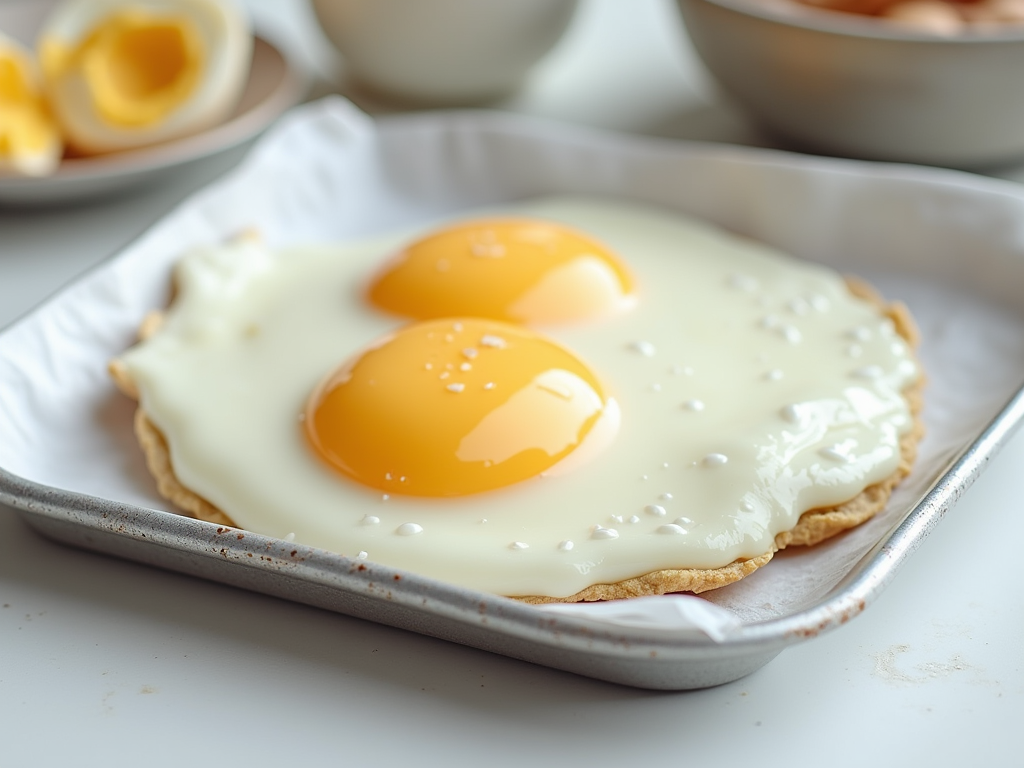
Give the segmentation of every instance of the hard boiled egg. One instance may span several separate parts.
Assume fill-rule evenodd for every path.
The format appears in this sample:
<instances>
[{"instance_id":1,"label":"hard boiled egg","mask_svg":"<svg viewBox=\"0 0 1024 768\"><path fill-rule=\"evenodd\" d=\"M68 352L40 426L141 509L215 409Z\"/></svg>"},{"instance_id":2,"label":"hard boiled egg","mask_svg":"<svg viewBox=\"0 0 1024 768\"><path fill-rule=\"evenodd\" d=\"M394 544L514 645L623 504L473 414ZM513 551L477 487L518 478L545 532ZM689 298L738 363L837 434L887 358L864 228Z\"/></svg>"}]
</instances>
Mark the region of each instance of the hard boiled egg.
<instances>
[{"instance_id":1,"label":"hard boiled egg","mask_svg":"<svg viewBox=\"0 0 1024 768\"><path fill-rule=\"evenodd\" d=\"M44 103L39 75L30 52L13 39L0 35L0 174L43 176L53 172L59 163L63 149L60 134Z\"/></svg>"},{"instance_id":2,"label":"hard boiled egg","mask_svg":"<svg viewBox=\"0 0 1024 768\"><path fill-rule=\"evenodd\" d=\"M95 154L143 146L186 136L213 127L226 119L238 101L246 81L253 48L250 22L235 0L67 0L59 4L45 22L38 45L39 57L51 106L69 145L82 154Z\"/></svg>"}]
</instances>

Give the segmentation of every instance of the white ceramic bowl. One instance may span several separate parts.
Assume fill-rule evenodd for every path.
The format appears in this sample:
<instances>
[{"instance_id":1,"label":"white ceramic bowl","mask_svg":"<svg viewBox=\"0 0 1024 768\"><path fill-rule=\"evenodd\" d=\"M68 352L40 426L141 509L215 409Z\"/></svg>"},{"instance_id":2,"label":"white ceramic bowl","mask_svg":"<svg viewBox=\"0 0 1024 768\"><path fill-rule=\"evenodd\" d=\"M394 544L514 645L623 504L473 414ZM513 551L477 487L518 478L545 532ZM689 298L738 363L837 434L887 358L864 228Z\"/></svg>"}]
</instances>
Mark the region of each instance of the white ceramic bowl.
<instances>
[{"instance_id":1,"label":"white ceramic bowl","mask_svg":"<svg viewBox=\"0 0 1024 768\"><path fill-rule=\"evenodd\" d=\"M722 87L764 127L811 151L870 159L916 162L967 168L980 168L1024 157L1024 27L1008 26L1000 30L944 38L911 32L880 20L775 3L764 0L677 0L689 35L699 55Z\"/></svg>"},{"instance_id":2,"label":"white ceramic bowl","mask_svg":"<svg viewBox=\"0 0 1024 768\"><path fill-rule=\"evenodd\" d=\"M343 57L353 80L375 91L412 103L443 105L473 103L503 96L518 87L530 68L556 44L572 19L578 0L313 0L312 4L321 27Z\"/></svg>"}]
</instances>

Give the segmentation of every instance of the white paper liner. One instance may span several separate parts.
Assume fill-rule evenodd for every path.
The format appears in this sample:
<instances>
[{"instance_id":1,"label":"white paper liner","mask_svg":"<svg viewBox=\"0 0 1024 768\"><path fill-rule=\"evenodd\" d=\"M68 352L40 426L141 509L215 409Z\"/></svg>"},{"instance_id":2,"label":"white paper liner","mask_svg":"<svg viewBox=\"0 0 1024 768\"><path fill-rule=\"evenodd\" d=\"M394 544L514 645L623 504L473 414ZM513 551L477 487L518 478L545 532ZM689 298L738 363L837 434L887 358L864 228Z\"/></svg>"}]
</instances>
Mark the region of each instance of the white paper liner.
<instances>
[{"instance_id":1,"label":"white paper liner","mask_svg":"<svg viewBox=\"0 0 1024 768\"><path fill-rule=\"evenodd\" d=\"M377 125L344 100L334 97L297 109L264 137L240 169L188 200L130 246L0 336L0 467L37 483L158 509L168 508L156 494L130 429L133 404L114 390L105 370L107 360L131 344L144 313L167 304L170 265L190 245L220 241L243 229L257 226L271 245L330 241L426 224L438 216L543 194L594 194L632 197L695 215L793 253L868 278L888 296L907 302L922 327L921 356L929 378L925 419L928 431L914 475L898 488L885 512L861 527L818 547L782 553L769 565L740 582L700 597L682 596L538 610L585 615L592 621L722 638L737 623L769 619L815 605L907 513L954 456L972 440L1024 380L1024 322L1018 294L1024 282L1024 196L1015 185L953 172L803 157L779 152L621 137L495 113L440 113L383 119Z\"/></svg>"}]
</instances>

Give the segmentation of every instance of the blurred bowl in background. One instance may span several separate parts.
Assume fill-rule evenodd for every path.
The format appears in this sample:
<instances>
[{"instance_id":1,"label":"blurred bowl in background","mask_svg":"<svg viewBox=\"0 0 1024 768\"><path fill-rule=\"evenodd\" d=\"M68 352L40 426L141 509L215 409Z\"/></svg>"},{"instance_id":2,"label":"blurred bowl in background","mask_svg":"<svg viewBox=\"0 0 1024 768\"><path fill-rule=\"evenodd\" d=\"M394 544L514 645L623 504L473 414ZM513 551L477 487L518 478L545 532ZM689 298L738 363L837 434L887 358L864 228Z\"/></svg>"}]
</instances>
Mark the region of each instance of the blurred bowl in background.
<instances>
[{"instance_id":1,"label":"blurred bowl in background","mask_svg":"<svg viewBox=\"0 0 1024 768\"><path fill-rule=\"evenodd\" d=\"M343 56L352 80L371 90L410 103L436 105L470 104L494 99L516 90L531 67L558 42L574 15L577 0L312 0L313 9L325 34Z\"/></svg>"},{"instance_id":2,"label":"blurred bowl in background","mask_svg":"<svg viewBox=\"0 0 1024 768\"><path fill-rule=\"evenodd\" d=\"M696 51L717 81L760 125L810 151L868 159L911 162L977 169L1024 157L1024 26L1010 25L944 37L915 32L878 19L818 10L786 2L763 0L676 0Z\"/></svg>"}]
</instances>

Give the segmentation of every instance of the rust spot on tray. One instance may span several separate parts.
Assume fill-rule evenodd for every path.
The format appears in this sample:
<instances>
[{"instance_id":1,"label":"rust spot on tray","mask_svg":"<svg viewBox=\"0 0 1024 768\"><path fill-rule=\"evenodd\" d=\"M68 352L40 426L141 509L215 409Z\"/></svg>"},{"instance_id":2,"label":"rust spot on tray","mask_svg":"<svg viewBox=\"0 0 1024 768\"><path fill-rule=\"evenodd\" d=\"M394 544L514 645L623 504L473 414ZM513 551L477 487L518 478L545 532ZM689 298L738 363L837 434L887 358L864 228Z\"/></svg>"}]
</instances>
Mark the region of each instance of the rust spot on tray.
<instances>
[{"instance_id":1,"label":"rust spot on tray","mask_svg":"<svg viewBox=\"0 0 1024 768\"><path fill-rule=\"evenodd\" d=\"M240 533L239 532L236 536L237 540L241 540L245 538L244 534Z\"/></svg>"},{"instance_id":2,"label":"rust spot on tray","mask_svg":"<svg viewBox=\"0 0 1024 768\"><path fill-rule=\"evenodd\" d=\"M398 574L394 574L393 579L396 581L400 581L402 577Z\"/></svg>"}]
</instances>

